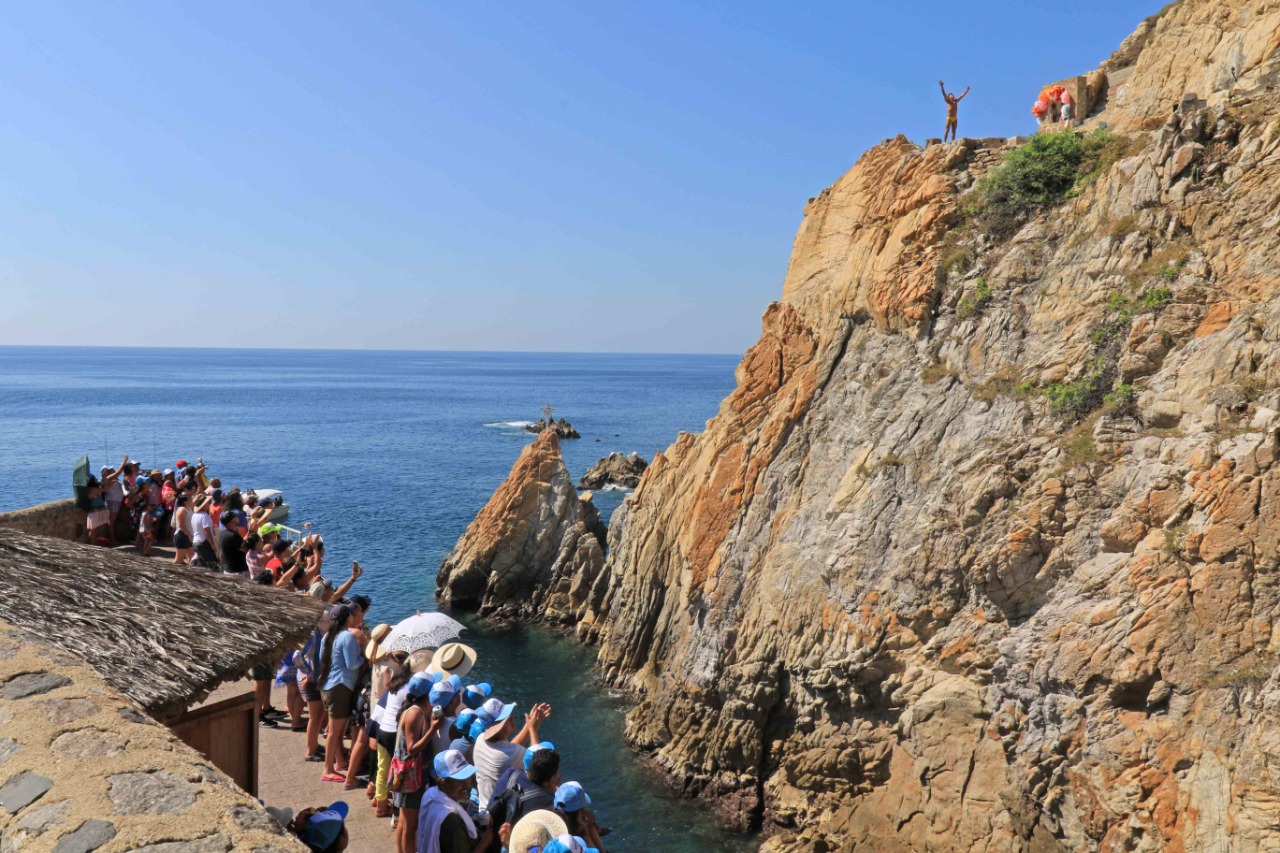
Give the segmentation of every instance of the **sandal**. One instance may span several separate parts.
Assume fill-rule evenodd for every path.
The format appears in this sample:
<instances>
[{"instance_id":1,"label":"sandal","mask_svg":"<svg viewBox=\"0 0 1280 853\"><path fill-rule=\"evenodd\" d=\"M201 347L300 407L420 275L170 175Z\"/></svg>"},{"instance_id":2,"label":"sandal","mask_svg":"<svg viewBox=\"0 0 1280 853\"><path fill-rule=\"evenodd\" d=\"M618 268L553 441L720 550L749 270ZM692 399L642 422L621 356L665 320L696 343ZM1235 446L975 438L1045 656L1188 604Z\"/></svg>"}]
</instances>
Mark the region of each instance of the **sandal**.
<instances>
[{"instance_id":1,"label":"sandal","mask_svg":"<svg viewBox=\"0 0 1280 853\"><path fill-rule=\"evenodd\" d=\"M345 776L337 773L325 773L319 778L324 782L341 782L345 783Z\"/></svg>"}]
</instances>

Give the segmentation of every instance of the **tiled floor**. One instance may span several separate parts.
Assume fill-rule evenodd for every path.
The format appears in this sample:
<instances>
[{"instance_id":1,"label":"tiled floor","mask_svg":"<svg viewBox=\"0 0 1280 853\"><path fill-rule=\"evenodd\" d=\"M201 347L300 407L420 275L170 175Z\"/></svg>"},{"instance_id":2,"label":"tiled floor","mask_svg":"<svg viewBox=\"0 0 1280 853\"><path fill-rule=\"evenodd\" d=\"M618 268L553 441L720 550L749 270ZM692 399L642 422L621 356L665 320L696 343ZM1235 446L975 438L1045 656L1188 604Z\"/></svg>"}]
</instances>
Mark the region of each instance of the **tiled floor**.
<instances>
[{"instance_id":1,"label":"tiled floor","mask_svg":"<svg viewBox=\"0 0 1280 853\"><path fill-rule=\"evenodd\" d=\"M324 806L340 799L348 803L350 808L347 824L350 841L347 853L393 853L395 846L390 819L377 819L363 789L345 792L341 783L320 782L324 764L305 761L305 733L292 733L287 720L275 729L259 729L259 797L266 805L291 807L296 810L310 806ZM242 681L224 685L205 701L213 702L251 691L253 682ZM283 710L285 706L284 689L273 689L272 706Z\"/></svg>"}]
</instances>

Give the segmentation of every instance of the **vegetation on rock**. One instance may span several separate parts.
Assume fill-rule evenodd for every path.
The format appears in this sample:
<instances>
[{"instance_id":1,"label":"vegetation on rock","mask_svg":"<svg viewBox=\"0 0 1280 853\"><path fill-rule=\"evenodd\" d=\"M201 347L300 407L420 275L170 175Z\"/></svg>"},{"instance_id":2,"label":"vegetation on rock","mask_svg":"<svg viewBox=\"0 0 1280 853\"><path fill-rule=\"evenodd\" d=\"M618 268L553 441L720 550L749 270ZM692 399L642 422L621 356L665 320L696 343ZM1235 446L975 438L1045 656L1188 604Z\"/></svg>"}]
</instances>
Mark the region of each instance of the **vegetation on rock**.
<instances>
[{"instance_id":1,"label":"vegetation on rock","mask_svg":"<svg viewBox=\"0 0 1280 853\"><path fill-rule=\"evenodd\" d=\"M983 232L996 237L1009 237L1029 214L1061 202L1109 168L1129 150L1129 140L1104 130L1097 130L1087 135L1071 131L1038 134L1006 155L1002 163L991 171L979 185L970 209Z\"/></svg>"}]
</instances>

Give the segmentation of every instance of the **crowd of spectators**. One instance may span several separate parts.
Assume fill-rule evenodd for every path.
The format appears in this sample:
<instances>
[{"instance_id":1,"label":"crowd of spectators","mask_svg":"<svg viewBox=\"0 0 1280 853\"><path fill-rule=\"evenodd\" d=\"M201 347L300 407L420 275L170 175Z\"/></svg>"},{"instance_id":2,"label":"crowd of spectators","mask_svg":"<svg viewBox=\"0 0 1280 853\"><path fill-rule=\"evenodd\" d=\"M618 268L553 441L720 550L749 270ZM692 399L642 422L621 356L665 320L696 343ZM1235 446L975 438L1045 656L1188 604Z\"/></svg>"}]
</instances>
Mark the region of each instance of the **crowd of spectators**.
<instances>
[{"instance_id":1,"label":"crowd of spectators","mask_svg":"<svg viewBox=\"0 0 1280 853\"><path fill-rule=\"evenodd\" d=\"M319 745L320 725L309 726L305 760L324 763L321 781L343 784L345 790L364 790L377 817L393 820L397 853L539 853L604 851L603 838L610 831L597 824L586 792L578 782L562 780L560 752L540 734L552 711L547 703L534 704L517 724L516 704L503 702L489 683L463 683L476 661L476 652L458 641L415 652L391 651L383 644L392 629L386 624L369 629L365 622L368 600L356 595L351 601L333 605L321 619L310 641L281 670L281 678L297 677L308 706L308 721L325 720L326 743Z\"/></svg>"},{"instance_id":2,"label":"crowd of spectators","mask_svg":"<svg viewBox=\"0 0 1280 853\"><path fill-rule=\"evenodd\" d=\"M276 728L287 720L293 731L306 733L304 761L323 764L321 781L342 783L345 790L364 789L377 817L392 819L398 853L605 853L603 838L610 830L598 825L581 784L562 780L560 753L540 733L552 710L545 702L533 705L518 725L515 704L501 701L489 683L463 684L476 661L476 651L459 642L408 653L384 647L389 625L366 626L370 597L349 592L363 572L355 561L349 578L337 586L323 574L325 550L322 537L309 533L289 542L285 528L269 520L279 502L234 488L224 491L218 478L209 476L202 458L193 465L179 459L174 469L144 471L128 457L117 467L103 466L98 477L89 477L89 541L104 545L133 544L146 556L158 545L171 544L176 565L243 576L250 581L310 595L330 604L306 644L276 665L259 665L251 670L260 727ZM345 850L347 805L339 802L323 808L272 811L314 851ZM285 711L271 707L272 676L285 690Z\"/></svg>"}]
</instances>

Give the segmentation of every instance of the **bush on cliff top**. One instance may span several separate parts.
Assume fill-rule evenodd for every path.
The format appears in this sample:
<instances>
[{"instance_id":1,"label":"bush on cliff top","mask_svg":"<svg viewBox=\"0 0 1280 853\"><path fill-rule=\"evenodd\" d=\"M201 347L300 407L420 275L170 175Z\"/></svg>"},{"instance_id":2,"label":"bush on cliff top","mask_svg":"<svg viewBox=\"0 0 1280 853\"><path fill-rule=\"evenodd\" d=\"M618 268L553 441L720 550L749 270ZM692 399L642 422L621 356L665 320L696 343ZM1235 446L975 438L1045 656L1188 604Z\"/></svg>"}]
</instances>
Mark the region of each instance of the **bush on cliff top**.
<instances>
[{"instance_id":1,"label":"bush on cliff top","mask_svg":"<svg viewBox=\"0 0 1280 853\"><path fill-rule=\"evenodd\" d=\"M1006 155L1001 165L993 169L978 187L978 206L975 212L987 232L999 236L1009 236L1021 222L1024 215L1064 201L1080 183L1088 180L1115 161L1119 151L1127 146L1127 141L1103 129L1087 135L1069 131L1038 134Z\"/></svg>"}]
</instances>

